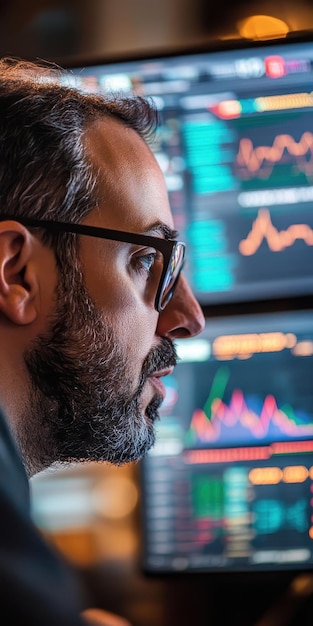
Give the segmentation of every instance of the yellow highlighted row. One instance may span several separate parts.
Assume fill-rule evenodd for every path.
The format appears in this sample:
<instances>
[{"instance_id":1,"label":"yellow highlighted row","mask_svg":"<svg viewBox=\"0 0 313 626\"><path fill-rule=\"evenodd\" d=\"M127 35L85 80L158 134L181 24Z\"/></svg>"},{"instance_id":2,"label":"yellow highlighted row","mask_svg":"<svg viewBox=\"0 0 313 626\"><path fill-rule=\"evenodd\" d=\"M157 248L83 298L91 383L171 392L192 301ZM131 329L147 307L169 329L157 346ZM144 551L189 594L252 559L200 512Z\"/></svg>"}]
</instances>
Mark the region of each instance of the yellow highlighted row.
<instances>
[{"instance_id":1,"label":"yellow highlighted row","mask_svg":"<svg viewBox=\"0 0 313 626\"><path fill-rule=\"evenodd\" d=\"M306 466L298 465L296 466L288 466L282 469L277 467L255 468L249 472L249 479L251 483L255 485L276 484L280 482L291 483L302 483L308 478L313 479L313 465L309 470Z\"/></svg>"},{"instance_id":2,"label":"yellow highlighted row","mask_svg":"<svg viewBox=\"0 0 313 626\"><path fill-rule=\"evenodd\" d=\"M279 352L286 348L292 349L296 344L297 338L293 333L273 332L269 332L267 333L253 333L238 335L222 335L216 338L213 343L213 353L218 358L229 357L266 352Z\"/></svg>"}]
</instances>

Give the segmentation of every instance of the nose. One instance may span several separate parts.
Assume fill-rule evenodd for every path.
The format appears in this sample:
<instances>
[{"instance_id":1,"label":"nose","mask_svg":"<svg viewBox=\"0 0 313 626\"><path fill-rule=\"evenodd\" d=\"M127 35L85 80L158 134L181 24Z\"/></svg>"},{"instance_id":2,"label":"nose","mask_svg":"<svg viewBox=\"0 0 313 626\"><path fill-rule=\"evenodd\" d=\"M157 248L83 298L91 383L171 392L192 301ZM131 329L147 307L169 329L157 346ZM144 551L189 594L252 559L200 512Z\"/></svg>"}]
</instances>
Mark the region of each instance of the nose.
<instances>
[{"instance_id":1,"label":"nose","mask_svg":"<svg viewBox=\"0 0 313 626\"><path fill-rule=\"evenodd\" d=\"M188 282L182 274L179 279L177 287L171 300L165 308L159 315L157 327L156 331L159 336L167 337L171 339L186 338L194 336L198 334L204 329L205 321L201 307L194 296Z\"/></svg>"}]
</instances>

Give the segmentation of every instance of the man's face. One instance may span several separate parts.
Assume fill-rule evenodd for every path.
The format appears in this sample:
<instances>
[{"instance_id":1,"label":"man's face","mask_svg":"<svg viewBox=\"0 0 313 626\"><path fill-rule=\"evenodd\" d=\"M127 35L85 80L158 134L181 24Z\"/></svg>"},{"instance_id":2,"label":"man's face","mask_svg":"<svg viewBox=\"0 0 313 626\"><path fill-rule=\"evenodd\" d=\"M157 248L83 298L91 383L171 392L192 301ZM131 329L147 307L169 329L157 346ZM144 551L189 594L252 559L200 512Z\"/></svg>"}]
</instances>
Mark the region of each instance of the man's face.
<instances>
[{"instance_id":1,"label":"man's face","mask_svg":"<svg viewBox=\"0 0 313 626\"><path fill-rule=\"evenodd\" d=\"M68 283L67 276L62 276L58 286L57 307L46 333L38 339L25 356L33 384L32 399L29 413L41 419L40 430L34 425L39 437L30 436L30 422L21 438L29 457L37 457L33 470L56 461L79 460L106 460L116 463L128 462L142 457L154 443L154 425L165 390L159 376L170 372L176 361L172 340L179 336L195 334L203 327L202 315L189 290L185 290L184 305L177 295L178 313L175 308L175 295L169 306L160 314L153 308L156 288L149 274L151 250L136 245L80 236L80 268ZM100 170L99 189L99 208L92 211L84 223L102 227L163 237L158 225L173 226L164 179L152 153L135 132L114 121L98 121L86 134L86 147L96 168Z\"/></svg>"}]
</instances>

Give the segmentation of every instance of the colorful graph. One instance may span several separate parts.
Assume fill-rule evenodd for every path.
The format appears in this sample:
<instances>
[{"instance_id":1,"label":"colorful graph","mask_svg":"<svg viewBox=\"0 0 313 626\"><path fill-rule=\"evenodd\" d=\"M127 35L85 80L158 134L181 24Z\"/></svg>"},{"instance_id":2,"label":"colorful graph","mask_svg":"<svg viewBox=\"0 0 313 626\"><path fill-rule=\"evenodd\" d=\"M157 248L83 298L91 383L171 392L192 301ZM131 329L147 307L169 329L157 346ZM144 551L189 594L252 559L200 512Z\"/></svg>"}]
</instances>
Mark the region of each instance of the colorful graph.
<instances>
[{"instance_id":1,"label":"colorful graph","mask_svg":"<svg viewBox=\"0 0 313 626\"><path fill-rule=\"evenodd\" d=\"M242 255L247 256L253 255L260 247L265 239L270 250L274 252L279 252L291 246L298 240L302 240L307 246L313 246L313 231L308 224L292 224L285 230L278 231L272 223L270 213L267 208L261 208L258 212L257 216L253 223L252 227L246 238L240 241L239 246L239 250Z\"/></svg>"},{"instance_id":2,"label":"colorful graph","mask_svg":"<svg viewBox=\"0 0 313 626\"><path fill-rule=\"evenodd\" d=\"M235 163L239 169L241 178L246 180L257 177L262 178L269 178L274 168L275 164L295 161L298 171L303 173L308 177L313 176L313 133L305 131L298 142L290 134L282 134L276 136L271 146L260 145L255 148L250 138L244 138L240 140L238 152Z\"/></svg>"},{"instance_id":3,"label":"colorful graph","mask_svg":"<svg viewBox=\"0 0 313 626\"><path fill-rule=\"evenodd\" d=\"M294 439L302 439L313 436L313 424L312 417L303 412L296 412L291 405L285 404L280 407L272 394L267 394L263 399L258 395L246 397L241 389L234 389L228 404L222 399L229 379L229 372L227 368L220 368L215 377L207 400L203 409L196 409L193 414L190 425L185 436L185 443L187 447L212 443L223 445L249 444L262 441L264 443Z\"/></svg>"}]
</instances>

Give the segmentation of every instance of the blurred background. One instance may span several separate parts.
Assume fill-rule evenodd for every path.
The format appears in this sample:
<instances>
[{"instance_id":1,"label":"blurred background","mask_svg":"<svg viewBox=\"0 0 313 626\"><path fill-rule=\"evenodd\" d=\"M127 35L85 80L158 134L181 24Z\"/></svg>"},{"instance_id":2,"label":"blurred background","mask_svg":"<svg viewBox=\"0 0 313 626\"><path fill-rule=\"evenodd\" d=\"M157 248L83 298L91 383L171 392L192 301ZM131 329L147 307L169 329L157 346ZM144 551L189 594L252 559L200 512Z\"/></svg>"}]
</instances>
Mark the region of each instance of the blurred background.
<instances>
[{"instance_id":1,"label":"blurred background","mask_svg":"<svg viewBox=\"0 0 313 626\"><path fill-rule=\"evenodd\" d=\"M136 626L156 626L180 623L179 613L180 597L185 594L183 605L185 621L193 622L194 602L198 604L198 623L227 625L232 613L232 624L256 624L261 610L257 604L245 615L246 605L241 609L226 580L223 584L223 593L231 599L227 607L214 602L215 584L212 580L208 591L206 579L165 582L147 579L140 570L140 489L137 465L120 468L91 464L63 469L55 468L37 476L31 481L34 520L44 535L77 567L90 593L92 603L123 614ZM240 39L266 39L274 36L283 37L313 28L313 0L216 0L87 0L0 0L0 54L19 56L29 59L45 59L62 63L78 59L88 61L152 51L158 51ZM276 601L277 588L268 586L266 606Z\"/></svg>"},{"instance_id":2,"label":"blurred background","mask_svg":"<svg viewBox=\"0 0 313 626\"><path fill-rule=\"evenodd\" d=\"M91 0L30 0L26 3L22 0L0 0L0 54L12 54L28 57L40 57L52 59L79 56L88 58L134 51L184 46L219 39L247 37L261 37L313 28L313 8L311 0L262 0L194 0ZM247 20L253 16L259 16L258 20L247 25Z\"/></svg>"}]
</instances>

